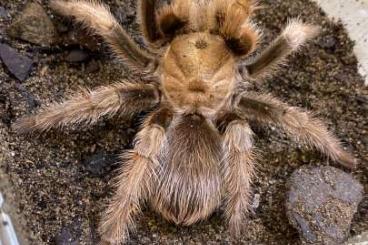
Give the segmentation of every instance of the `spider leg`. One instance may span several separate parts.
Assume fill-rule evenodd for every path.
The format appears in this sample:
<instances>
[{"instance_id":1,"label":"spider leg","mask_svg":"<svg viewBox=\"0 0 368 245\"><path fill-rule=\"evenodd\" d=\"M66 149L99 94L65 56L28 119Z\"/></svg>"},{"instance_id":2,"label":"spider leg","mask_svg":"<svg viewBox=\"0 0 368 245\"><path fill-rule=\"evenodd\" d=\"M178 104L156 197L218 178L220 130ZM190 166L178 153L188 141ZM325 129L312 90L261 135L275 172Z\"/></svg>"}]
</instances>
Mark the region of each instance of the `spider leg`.
<instances>
[{"instance_id":1,"label":"spider leg","mask_svg":"<svg viewBox=\"0 0 368 245\"><path fill-rule=\"evenodd\" d=\"M55 103L48 107L42 110L36 115L25 117L17 121L14 127L18 132L25 133L33 131L46 131L52 128L62 127L66 125L83 123L91 125L95 123L104 116L111 117L117 114L128 117L138 112L154 108L159 102L159 91L152 85L125 83L122 82L107 86L103 86L91 91L85 90L78 93L69 99L61 103Z\"/></svg>"},{"instance_id":2,"label":"spider leg","mask_svg":"<svg viewBox=\"0 0 368 245\"><path fill-rule=\"evenodd\" d=\"M335 161L339 162L346 167L351 168L355 167L356 161L352 155L343 149L340 142L333 134L329 132L325 124L320 120L315 118L308 112L303 111L297 107L292 107L269 95L249 93L244 95L241 98L238 105L238 109L241 114L250 120L254 120L261 123L273 123L282 127L290 136L294 136L295 139L302 144L314 147Z\"/></svg>"},{"instance_id":3,"label":"spider leg","mask_svg":"<svg viewBox=\"0 0 368 245\"><path fill-rule=\"evenodd\" d=\"M141 130L138 134L135 140L134 149L127 153L122 155L122 159L127 159L126 163L120 168L120 174L116 179L116 190L114 196L102 218L99 229L102 240L111 244L120 244L128 238L130 229L134 228L134 219L140 211L140 203L149 197L153 190L153 185L157 176L158 159L158 155L166 139L165 132L172 119L172 113L167 107L163 107L152 114L146 120Z\"/></svg>"},{"instance_id":4,"label":"spider leg","mask_svg":"<svg viewBox=\"0 0 368 245\"><path fill-rule=\"evenodd\" d=\"M122 27L111 13L107 6L97 1L88 1L72 0L68 1L60 0L52 0L50 3L50 7L58 13L64 16L73 17L79 22L83 24L102 37L119 57L134 69L153 68L150 66L154 65L154 59L151 55L139 48L137 44L132 39Z\"/></svg>"},{"instance_id":5,"label":"spider leg","mask_svg":"<svg viewBox=\"0 0 368 245\"><path fill-rule=\"evenodd\" d=\"M190 1L182 0L169 1L169 3L161 3L164 1L156 0L139 0L138 5L138 17L142 33L146 40L150 44L155 44L158 40L164 41L168 38L172 38L177 31L181 29L187 24L188 20Z\"/></svg>"},{"instance_id":6,"label":"spider leg","mask_svg":"<svg viewBox=\"0 0 368 245\"><path fill-rule=\"evenodd\" d=\"M278 36L276 40L255 58L250 64L246 65L246 69L248 74L251 78L260 79L267 77L272 76L275 71L286 61L287 56L296 51L302 46L309 40L315 37L319 32L319 27L302 23L300 20L296 19L289 22L289 23L282 33Z\"/></svg>"},{"instance_id":7,"label":"spider leg","mask_svg":"<svg viewBox=\"0 0 368 245\"><path fill-rule=\"evenodd\" d=\"M156 20L155 7L157 3L157 0L139 0L138 5L138 16L141 29L142 32L144 37L145 37L148 42L154 42L158 39L160 38L158 31L157 21Z\"/></svg>"},{"instance_id":8,"label":"spider leg","mask_svg":"<svg viewBox=\"0 0 368 245\"><path fill-rule=\"evenodd\" d=\"M250 127L246 121L242 120L235 113L229 113L220 118L219 122L222 123L224 158L222 164L222 173L225 189L225 216L229 224L230 233L238 237L245 222L249 208L251 191L251 181L254 174L255 159L252 151L253 145L253 133Z\"/></svg>"},{"instance_id":9,"label":"spider leg","mask_svg":"<svg viewBox=\"0 0 368 245\"><path fill-rule=\"evenodd\" d=\"M211 32L220 34L224 39L226 43L236 56L245 56L254 51L257 45L260 34L258 28L250 20L251 15L258 7L256 1L242 0L231 0L227 1L219 0L213 0L209 5L208 25Z\"/></svg>"}]
</instances>

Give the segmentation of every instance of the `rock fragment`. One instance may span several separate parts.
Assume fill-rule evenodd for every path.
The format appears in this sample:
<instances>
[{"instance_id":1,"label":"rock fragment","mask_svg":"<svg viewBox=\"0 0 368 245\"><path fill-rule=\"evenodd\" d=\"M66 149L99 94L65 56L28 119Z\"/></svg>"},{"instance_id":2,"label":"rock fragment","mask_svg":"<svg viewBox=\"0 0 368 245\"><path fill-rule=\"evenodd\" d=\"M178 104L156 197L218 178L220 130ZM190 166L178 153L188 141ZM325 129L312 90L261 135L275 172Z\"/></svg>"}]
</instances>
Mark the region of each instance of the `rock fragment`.
<instances>
[{"instance_id":1,"label":"rock fragment","mask_svg":"<svg viewBox=\"0 0 368 245\"><path fill-rule=\"evenodd\" d=\"M288 217L290 222L299 232L303 240L308 243L325 244L329 244L333 245L342 243L347 239L349 232L352 219L357 210L358 205L363 197L363 186L349 174L335 168L326 166L317 168L303 167L295 171L292 175L289 182L290 188L286 203Z\"/></svg>"},{"instance_id":2,"label":"rock fragment","mask_svg":"<svg viewBox=\"0 0 368 245\"><path fill-rule=\"evenodd\" d=\"M79 243L79 239L81 231L79 226L75 226L77 225L75 221L74 223L68 226L63 227L60 233L55 237L55 241L56 245L78 245Z\"/></svg>"},{"instance_id":3,"label":"rock fragment","mask_svg":"<svg viewBox=\"0 0 368 245\"><path fill-rule=\"evenodd\" d=\"M6 19L8 16L8 12L4 7L0 6L0 21L2 19Z\"/></svg>"},{"instance_id":4,"label":"rock fragment","mask_svg":"<svg viewBox=\"0 0 368 245\"><path fill-rule=\"evenodd\" d=\"M13 48L6 44L0 43L0 57L3 62L11 74L13 74L18 80L23 81L28 77L32 67L33 61L29 58L26 56L19 53Z\"/></svg>"},{"instance_id":5,"label":"rock fragment","mask_svg":"<svg viewBox=\"0 0 368 245\"><path fill-rule=\"evenodd\" d=\"M56 41L57 37L57 32L53 24L43 8L40 4L32 2L32 3L27 4L25 8L18 18L11 24L7 31L9 36L23 40L31 43L40 45L45 46L49 46Z\"/></svg>"},{"instance_id":6,"label":"rock fragment","mask_svg":"<svg viewBox=\"0 0 368 245\"><path fill-rule=\"evenodd\" d=\"M332 49L336 48L337 43L338 45L336 38L334 36L330 35L323 37L320 42L320 46L325 49Z\"/></svg>"},{"instance_id":7,"label":"rock fragment","mask_svg":"<svg viewBox=\"0 0 368 245\"><path fill-rule=\"evenodd\" d=\"M88 172L93 176L97 177L101 177L102 176L108 171L111 166L119 161L117 157L103 153L104 152L100 152L93 155L86 157L86 158L83 162L83 164Z\"/></svg>"}]
</instances>

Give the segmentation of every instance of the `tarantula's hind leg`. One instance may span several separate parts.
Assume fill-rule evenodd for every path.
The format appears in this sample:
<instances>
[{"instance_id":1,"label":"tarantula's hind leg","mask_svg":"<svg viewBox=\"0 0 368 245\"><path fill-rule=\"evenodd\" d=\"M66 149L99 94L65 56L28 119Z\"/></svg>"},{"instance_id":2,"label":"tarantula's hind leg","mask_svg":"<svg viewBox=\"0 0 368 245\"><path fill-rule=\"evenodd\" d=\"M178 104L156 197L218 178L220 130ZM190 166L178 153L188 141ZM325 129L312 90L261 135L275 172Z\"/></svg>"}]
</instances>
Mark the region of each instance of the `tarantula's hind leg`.
<instances>
[{"instance_id":1,"label":"tarantula's hind leg","mask_svg":"<svg viewBox=\"0 0 368 245\"><path fill-rule=\"evenodd\" d=\"M89 124L93 124L103 117L111 117L117 114L127 117L129 117L138 112L152 109L158 104L160 99L158 90L152 85L125 83L118 83L108 86L104 86L91 91L85 90L78 93L68 100L62 103L55 103L35 115L23 118L17 121L14 126L15 130L19 132L24 133L35 131L46 131L52 128L62 127L73 124L78 124L82 123Z\"/></svg>"},{"instance_id":2,"label":"tarantula's hind leg","mask_svg":"<svg viewBox=\"0 0 368 245\"><path fill-rule=\"evenodd\" d=\"M354 168L356 164L356 159L349 153L343 149L338 139L333 134L329 132L326 126L322 121L311 116L310 113L303 111L295 107L292 107L269 95L256 94L252 93L248 93L243 95L238 105L239 112L245 117L250 120L254 120L260 123L273 123L280 126L292 137L302 144L314 147L332 159L349 168Z\"/></svg>"},{"instance_id":3,"label":"tarantula's hind leg","mask_svg":"<svg viewBox=\"0 0 368 245\"><path fill-rule=\"evenodd\" d=\"M64 16L73 17L79 22L83 24L102 37L119 57L134 69L140 70L145 69L151 70L155 64L154 57L148 53L141 49L137 45L122 27L111 13L106 5L96 1L90 1L72 0L68 1L60 0L52 0L50 3L50 7L58 13Z\"/></svg>"},{"instance_id":4,"label":"tarantula's hind leg","mask_svg":"<svg viewBox=\"0 0 368 245\"><path fill-rule=\"evenodd\" d=\"M254 176L254 164L255 166L254 154L252 150L253 146L253 133L247 122L243 121L235 113L229 113L219 118L218 123L223 134L223 139L224 159L221 166L225 189L225 214L226 218L229 223L229 232L237 238L241 233L241 228L245 226L248 211L250 206L251 184L252 177Z\"/></svg>"},{"instance_id":5,"label":"tarantula's hind leg","mask_svg":"<svg viewBox=\"0 0 368 245\"><path fill-rule=\"evenodd\" d=\"M249 64L245 66L249 77L256 79L261 79L272 75L273 72L277 71L280 65L284 63L287 56L296 51L302 46L309 40L315 37L319 32L319 27L302 23L299 19L290 21L286 28L278 38Z\"/></svg>"},{"instance_id":6,"label":"tarantula's hind leg","mask_svg":"<svg viewBox=\"0 0 368 245\"><path fill-rule=\"evenodd\" d=\"M166 137L165 132L172 119L172 112L167 108L163 107L146 119L145 123L135 139L135 146L133 150L123 156L127 161L121 168L120 174L116 179L116 190L111 202L101 219L100 228L100 234L103 241L112 244L120 244L125 241L128 237L130 229L134 228L134 221L135 217L140 211L140 206L141 202L147 200L152 192L152 186L155 181L157 168L159 165L157 157L164 143Z\"/></svg>"}]
</instances>

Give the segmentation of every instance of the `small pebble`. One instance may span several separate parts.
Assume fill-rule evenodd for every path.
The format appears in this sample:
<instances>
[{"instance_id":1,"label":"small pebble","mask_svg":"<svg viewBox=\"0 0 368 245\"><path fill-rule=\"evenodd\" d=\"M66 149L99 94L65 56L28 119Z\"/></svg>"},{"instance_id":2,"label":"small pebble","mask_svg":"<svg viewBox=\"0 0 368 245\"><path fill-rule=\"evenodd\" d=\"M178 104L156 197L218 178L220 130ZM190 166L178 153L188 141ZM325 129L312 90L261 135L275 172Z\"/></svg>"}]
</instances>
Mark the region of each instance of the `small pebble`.
<instances>
[{"instance_id":1,"label":"small pebble","mask_svg":"<svg viewBox=\"0 0 368 245\"><path fill-rule=\"evenodd\" d=\"M103 176L109 169L113 164L118 162L120 160L117 157L100 152L93 155L86 157L82 164L86 167L85 168L92 176L99 177Z\"/></svg>"},{"instance_id":2,"label":"small pebble","mask_svg":"<svg viewBox=\"0 0 368 245\"><path fill-rule=\"evenodd\" d=\"M307 167L303 167L295 171L292 175L289 181L290 188L286 203L287 211L287 215L291 223L299 232L303 240L308 243L329 244L333 245L343 243L348 237L352 219L357 210L357 208L363 197L363 186L349 174L335 168L326 166L317 168Z\"/></svg>"},{"instance_id":3,"label":"small pebble","mask_svg":"<svg viewBox=\"0 0 368 245\"><path fill-rule=\"evenodd\" d=\"M4 7L0 6L0 19L6 19L8 16L8 12Z\"/></svg>"},{"instance_id":4,"label":"small pebble","mask_svg":"<svg viewBox=\"0 0 368 245\"><path fill-rule=\"evenodd\" d=\"M76 237L76 236L72 230L74 228L67 227L63 227L65 228L62 228L61 232L56 236L55 241L56 245L78 245L79 243L77 238Z\"/></svg>"},{"instance_id":5,"label":"small pebble","mask_svg":"<svg viewBox=\"0 0 368 245\"><path fill-rule=\"evenodd\" d=\"M32 3L27 4L25 8L11 25L8 29L8 33L10 37L21 39L28 42L39 45L48 46L56 41L58 35L54 26L43 8L40 4L32 2Z\"/></svg>"},{"instance_id":6,"label":"small pebble","mask_svg":"<svg viewBox=\"0 0 368 245\"><path fill-rule=\"evenodd\" d=\"M26 56L19 53L13 48L6 44L1 44L0 42L0 57L7 68L11 74L13 74L18 80L23 81L29 76L33 63L31 59Z\"/></svg>"},{"instance_id":7,"label":"small pebble","mask_svg":"<svg viewBox=\"0 0 368 245\"><path fill-rule=\"evenodd\" d=\"M337 45L337 41L335 37L330 35L325 37L320 41L320 46L323 48L328 49L332 49Z\"/></svg>"}]
</instances>

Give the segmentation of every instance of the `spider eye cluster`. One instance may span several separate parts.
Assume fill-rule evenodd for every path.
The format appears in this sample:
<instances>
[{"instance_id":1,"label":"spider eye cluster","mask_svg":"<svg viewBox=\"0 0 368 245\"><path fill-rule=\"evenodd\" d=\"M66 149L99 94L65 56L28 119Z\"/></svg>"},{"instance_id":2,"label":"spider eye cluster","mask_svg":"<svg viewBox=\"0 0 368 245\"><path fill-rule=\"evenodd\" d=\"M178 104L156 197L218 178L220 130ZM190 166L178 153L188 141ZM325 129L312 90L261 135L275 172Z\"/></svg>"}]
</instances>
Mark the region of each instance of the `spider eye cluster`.
<instances>
[{"instance_id":1,"label":"spider eye cluster","mask_svg":"<svg viewBox=\"0 0 368 245\"><path fill-rule=\"evenodd\" d=\"M198 39L195 44L195 47L198 49L203 49L207 48L208 44L205 40L201 39Z\"/></svg>"}]
</instances>

